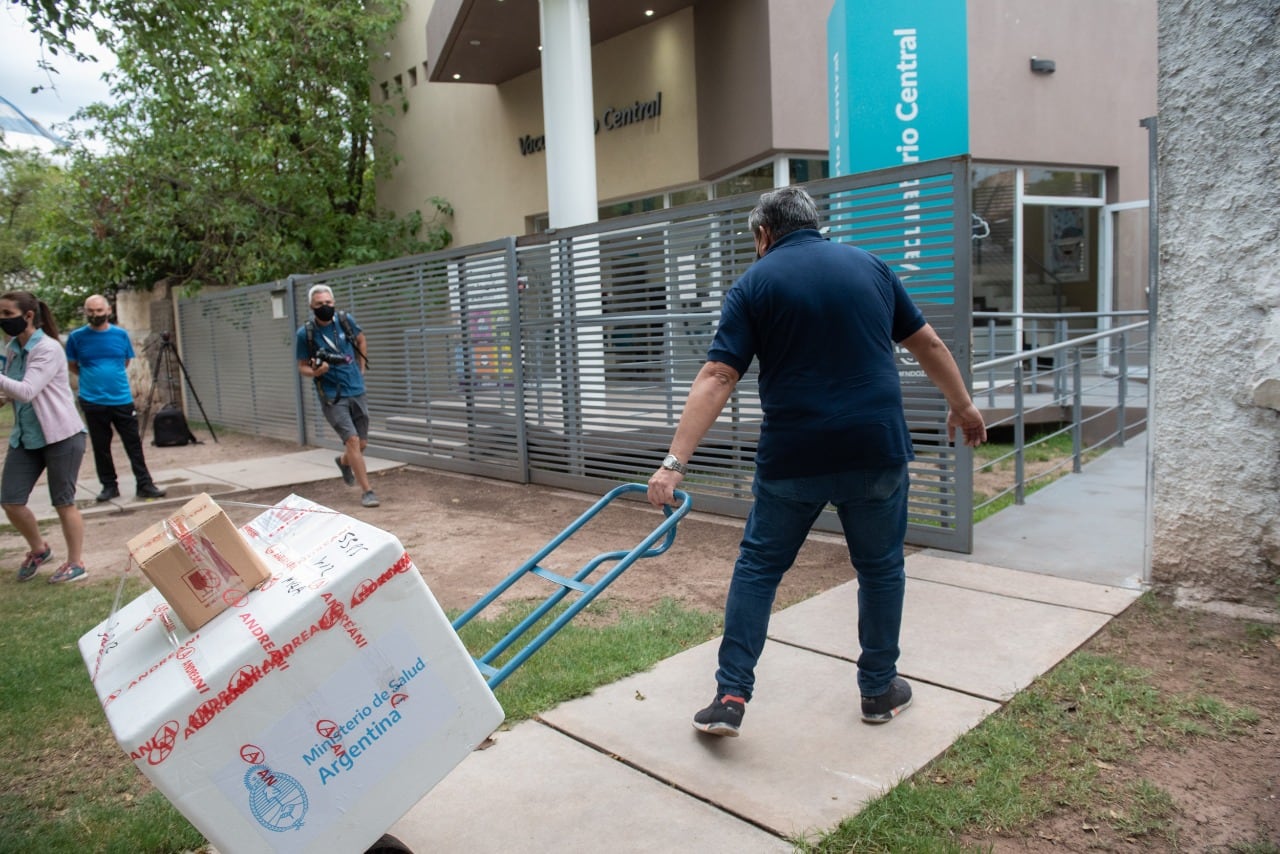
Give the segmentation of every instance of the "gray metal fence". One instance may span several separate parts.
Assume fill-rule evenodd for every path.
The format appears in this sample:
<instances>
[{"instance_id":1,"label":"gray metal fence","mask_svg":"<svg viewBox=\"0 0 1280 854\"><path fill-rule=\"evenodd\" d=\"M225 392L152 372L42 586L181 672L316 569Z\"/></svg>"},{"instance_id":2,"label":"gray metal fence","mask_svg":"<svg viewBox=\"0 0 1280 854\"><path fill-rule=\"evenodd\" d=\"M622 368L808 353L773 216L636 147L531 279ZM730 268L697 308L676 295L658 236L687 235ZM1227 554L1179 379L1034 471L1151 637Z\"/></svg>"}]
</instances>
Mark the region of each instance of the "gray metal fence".
<instances>
[{"instance_id":1,"label":"gray metal fence","mask_svg":"<svg viewBox=\"0 0 1280 854\"><path fill-rule=\"evenodd\" d=\"M298 325L307 316L306 291L317 282L331 286L339 309L350 311L369 339L368 395L373 422L369 444L375 454L442 469L593 491L621 481L644 481L665 453L686 396L713 336L723 295L755 258L747 217L758 196L735 197L263 285L180 301L179 322L183 353L214 424L324 446L337 445L308 382L296 374L292 340ZM970 359L968 160L958 158L806 184L821 208L828 238L859 244L894 267L923 311L966 367ZM908 418L918 459L912 468L910 541L968 552L971 544L971 468L967 451L949 446L945 434L945 402L903 350L900 369ZM761 413L754 371L749 371L695 457L685 484L700 509L745 516ZM817 524L824 530L839 529L830 511Z\"/></svg>"}]
</instances>

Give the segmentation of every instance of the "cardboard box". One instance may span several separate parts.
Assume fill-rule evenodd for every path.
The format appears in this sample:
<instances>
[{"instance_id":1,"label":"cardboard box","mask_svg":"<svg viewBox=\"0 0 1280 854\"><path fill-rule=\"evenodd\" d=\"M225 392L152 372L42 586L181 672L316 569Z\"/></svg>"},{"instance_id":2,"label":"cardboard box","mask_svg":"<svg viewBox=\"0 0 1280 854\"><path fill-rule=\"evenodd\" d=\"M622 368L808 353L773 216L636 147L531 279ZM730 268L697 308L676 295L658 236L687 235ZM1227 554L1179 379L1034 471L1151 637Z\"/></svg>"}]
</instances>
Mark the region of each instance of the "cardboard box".
<instances>
[{"instance_id":1,"label":"cardboard box","mask_svg":"<svg viewBox=\"0 0 1280 854\"><path fill-rule=\"evenodd\" d=\"M292 496L243 527L243 537L272 570L272 578L197 631L176 630L176 647L158 619L166 605L156 590L148 591L81 638L80 649L114 735L145 776L222 852L360 852L372 844L502 723L504 713L404 548L394 536L358 520Z\"/></svg>"},{"instance_id":2,"label":"cardboard box","mask_svg":"<svg viewBox=\"0 0 1280 854\"><path fill-rule=\"evenodd\" d=\"M270 578L270 572L263 560L251 547L225 513L208 494L201 494L187 503L177 513L150 527L129 541L129 551L151 583L156 587L189 630L198 629L250 590Z\"/></svg>"}]
</instances>

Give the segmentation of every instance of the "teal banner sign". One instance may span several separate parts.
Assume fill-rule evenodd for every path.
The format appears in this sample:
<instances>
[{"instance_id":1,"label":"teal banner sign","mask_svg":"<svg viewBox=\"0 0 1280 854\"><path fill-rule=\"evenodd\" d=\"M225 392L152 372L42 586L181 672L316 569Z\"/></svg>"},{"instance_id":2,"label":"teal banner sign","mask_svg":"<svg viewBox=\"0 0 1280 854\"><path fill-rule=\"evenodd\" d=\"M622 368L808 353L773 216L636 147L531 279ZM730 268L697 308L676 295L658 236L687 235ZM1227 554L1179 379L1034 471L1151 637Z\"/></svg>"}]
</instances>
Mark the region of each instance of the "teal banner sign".
<instances>
[{"instance_id":1,"label":"teal banner sign","mask_svg":"<svg viewBox=\"0 0 1280 854\"><path fill-rule=\"evenodd\" d=\"M836 0L828 20L828 67L831 176L847 175L969 153L966 0L914 0L910 4L891 0Z\"/></svg>"}]
</instances>

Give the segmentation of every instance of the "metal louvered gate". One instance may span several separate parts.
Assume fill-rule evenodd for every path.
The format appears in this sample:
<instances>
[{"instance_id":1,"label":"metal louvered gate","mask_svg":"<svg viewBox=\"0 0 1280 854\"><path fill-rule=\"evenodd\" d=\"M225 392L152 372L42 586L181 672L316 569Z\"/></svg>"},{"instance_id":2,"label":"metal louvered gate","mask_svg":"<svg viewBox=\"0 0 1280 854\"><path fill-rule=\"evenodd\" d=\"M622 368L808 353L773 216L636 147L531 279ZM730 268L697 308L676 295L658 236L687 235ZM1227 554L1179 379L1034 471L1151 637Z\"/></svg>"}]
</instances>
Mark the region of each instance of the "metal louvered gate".
<instances>
[{"instance_id":1,"label":"metal louvered gate","mask_svg":"<svg viewBox=\"0 0 1280 854\"><path fill-rule=\"evenodd\" d=\"M329 273L181 302L182 343L190 362L201 335L186 322L237 315L262 344L247 356L273 377L252 374L247 398L266 396L306 444L337 445L309 384L294 370L293 331L308 313L306 289L320 282L333 288L338 309L352 312L369 340L370 371L366 379L373 422L369 444L375 454L432 467L595 492L621 481L644 481L665 453L691 383L706 356L724 294L755 258L746 218L759 197L752 194ZM827 237L873 251L893 267L967 374L970 352L970 220L967 158L956 158L806 184L819 205ZM946 403L903 350L899 371L917 460L912 466L909 542L957 551L971 551L971 466L967 449L950 447L945 434ZM755 371L749 371L693 459L684 485L700 509L744 517L749 507L754 453L761 415ZM261 311L263 289L284 297L290 317L277 323ZM212 412L214 423L273 436L282 434ZM830 509L817 522L820 530L840 529ZM238 394L227 401L256 413ZM278 417L262 425L274 431L283 421ZM279 402L298 401L291 412Z\"/></svg>"},{"instance_id":2,"label":"metal louvered gate","mask_svg":"<svg viewBox=\"0 0 1280 854\"><path fill-rule=\"evenodd\" d=\"M240 432L285 440L298 439L297 393L299 376L292 361L293 317L285 298L286 284L281 282L234 289L177 302L178 343L190 383L213 424ZM187 415L197 414L187 388L182 388Z\"/></svg>"}]
</instances>

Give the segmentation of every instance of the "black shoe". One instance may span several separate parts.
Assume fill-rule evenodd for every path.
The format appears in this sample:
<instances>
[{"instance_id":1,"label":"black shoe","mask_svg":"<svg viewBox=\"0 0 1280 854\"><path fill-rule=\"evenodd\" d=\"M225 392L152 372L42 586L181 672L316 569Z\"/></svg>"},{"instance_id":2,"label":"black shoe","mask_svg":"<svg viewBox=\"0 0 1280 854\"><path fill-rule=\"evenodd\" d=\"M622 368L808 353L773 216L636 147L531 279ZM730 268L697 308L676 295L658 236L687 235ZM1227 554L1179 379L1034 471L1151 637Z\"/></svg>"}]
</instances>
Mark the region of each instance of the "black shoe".
<instances>
[{"instance_id":1,"label":"black shoe","mask_svg":"<svg viewBox=\"0 0 1280 854\"><path fill-rule=\"evenodd\" d=\"M354 473L351 467L341 462L341 455L334 458L335 463L339 469L344 483L348 486L353 486L356 481Z\"/></svg>"},{"instance_id":2,"label":"black shoe","mask_svg":"<svg viewBox=\"0 0 1280 854\"><path fill-rule=\"evenodd\" d=\"M102 491L97 495L95 500L100 503L108 501L120 497L118 486L114 485L104 487Z\"/></svg>"},{"instance_id":3,"label":"black shoe","mask_svg":"<svg viewBox=\"0 0 1280 854\"><path fill-rule=\"evenodd\" d=\"M869 724L882 724L890 721L901 712L911 705L912 691L908 682L900 677L894 677L886 693L873 697L862 696L861 701L862 721Z\"/></svg>"},{"instance_id":4,"label":"black shoe","mask_svg":"<svg viewBox=\"0 0 1280 854\"><path fill-rule=\"evenodd\" d=\"M140 499L154 499L166 497L166 491L160 489L153 484L149 484L138 488L136 492L136 497Z\"/></svg>"},{"instance_id":5,"label":"black shoe","mask_svg":"<svg viewBox=\"0 0 1280 854\"><path fill-rule=\"evenodd\" d=\"M718 736L737 737L745 711L745 700L737 695L717 695L710 705L695 714L692 726L702 732Z\"/></svg>"}]
</instances>

